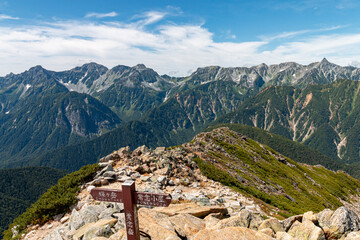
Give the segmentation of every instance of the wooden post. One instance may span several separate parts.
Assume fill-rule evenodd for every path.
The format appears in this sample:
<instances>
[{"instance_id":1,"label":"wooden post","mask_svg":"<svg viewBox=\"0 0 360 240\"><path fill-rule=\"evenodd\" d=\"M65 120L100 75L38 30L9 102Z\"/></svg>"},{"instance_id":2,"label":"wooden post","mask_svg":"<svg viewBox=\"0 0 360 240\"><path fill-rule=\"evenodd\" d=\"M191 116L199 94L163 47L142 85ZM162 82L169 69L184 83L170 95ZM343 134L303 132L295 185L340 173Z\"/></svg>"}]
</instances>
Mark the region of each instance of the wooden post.
<instances>
[{"instance_id":1,"label":"wooden post","mask_svg":"<svg viewBox=\"0 0 360 240\"><path fill-rule=\"evenodd\" d=\"M127 235L127 239L130 240L140 240L140 235L139 231L138 218L137 208L135 200L135 182L133 181L127 181L122 184L122 187L123 199L125 218Z\"/></svg>"},{"instance_id":2,"label":"wooden post","mask_svg":"<svg viewBox=\"0 0 360 240\"><path fill-rule=\"evenodd\" d=\"M169 194L162 193L138 192L135 191L135 181L127 181L122 184L122 190L117 189L99 188L95 188L91 190L90 194L95 200L102 201L122 203L124 204L124 209L126 226L127 238L129 240L140 240L139 226L138 219L137 208L137 204L141 205L152 206L158 206L167 207L171 202L172 196Z\"/></svg>"}]
</instances>

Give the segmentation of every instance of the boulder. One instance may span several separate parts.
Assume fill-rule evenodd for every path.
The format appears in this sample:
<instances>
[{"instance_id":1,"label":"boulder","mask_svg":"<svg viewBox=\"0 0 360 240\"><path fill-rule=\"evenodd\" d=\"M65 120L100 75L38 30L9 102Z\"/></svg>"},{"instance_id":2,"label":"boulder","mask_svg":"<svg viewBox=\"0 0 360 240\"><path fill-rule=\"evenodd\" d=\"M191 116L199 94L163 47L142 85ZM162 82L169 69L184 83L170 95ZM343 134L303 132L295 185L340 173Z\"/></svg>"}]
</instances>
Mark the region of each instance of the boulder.
<instances>
[{"instance_id":1,"label":"boulder","mask_svg":"<svg viewBox=\"0 0 360 240\"><path fill-rule=\"evenodd\" d=\"M168 216L162 213L150 210L146 208L142 208L138 211L140 230L144 232L150 236L152 240L162 240L166 239L181 240L175 231L175 228L171 221L169 220Z\"/></svg>"},{"instance_id":2,"label":"boulder","mask_svg":"<svg viewBox=\"0 0 360 240\"><path fill-rule=\"evenodd\" d=\"M301 223L297 221L293 224L288 232L291 236L297 240L325 240L325 235L321 228L317 227L312 221L306 220Z\"/></svg>"},{"instance_id":3,"label":"boulder","mask_svg":"<svg viewBox=\"0 0 360 240\"><path fill-rule=\"evenodd\" d=\"M275 231L274 233L273 229L269 228L264 228L258 231L269 236L273 238L275 238Z\"/></svg>"},{"instance_id":4,"label":"boulder","mask_svg":"<svg viewBox=\"0 0 360 240\"><path fill-rule=\"evenodd\" d=\"M355 231L357 232L352 232L347 235L344 239L345 240L359 240L360 238L360 231Z\"/></svg>"},{"instance_id":5,"label":"boulder","mask_svg":"<svg viewBox=\"0 0 360 240\"><path fill-rule=\"evenodd\" d=\"M218 229L204 229L200 231L196 234L192 240L225 240L223 239L230 240L237 240L241 239L248 240L273 240L275 239L263 233L259 232L243 227L226 227L228 228Z\"/></svg>"},{"instance_id":6,"label":"boulder","mask_svg":"<svg viewBox=\"0 0 360 240\"><path fill-rule=\"evenodd\" d=\"M268 228L272 229L275 233L279 232L284 232L285 230L282 224L278 220L274 218L270 218L263 221L258 228L258 230L260 230Z\"/></svg>"},{"instance_id":7,"label":"boulder","mask_svg":"<svg viewBox=\"0 0 360 240\"><path fill-rule=\"evenodd\" d=\"M359 231L360 229L360 222L358 217L355 212L354 212L346 207L342 207L338 208L332 215L330 219L330 224L329 229L333 232L332 236L337 237L349 232L355 231Z\"/></svg>"},{"instance_id":8,"label":"boulder","mask_svg":"<svg viewBox=\"0 0 360 240\"><path fill-rule=\"evenodd\" d=\"M100 213L105 209L105 208L98 205L87 205L89 206L84 206L80 211L79 213L82 219L85 224L87 223L96 222L99 218Z\"/></svg>"},{"instance_id":9,"label":"boulder","mask_svg":"<svg viewBox=\"0 0 360 240\"><path fill-rule=\"evenodd\" d=\"M58 229L56 229L54 230L43 239L45 240L63 240L63 238L60 233Z\"/></svg>"},{"instance_id":10,"label":"boulder","mask_svg":"<svg viewBox=\"0 0 360 240\"><path fill-rule=\"evenodd\" d=\"M124 229L120 229L122 230L117 231L115 234L111 235L109 239L107 240L125 240L127 239L126 230Z\"/></svg>"},{"instance_id":11,"label":"boulder","mask_svg":"<svg viewBox=\"0 0 360 240\"><path fill-rule=\"evenodd\" d=\"M303 219L302 221L308 220L311 221L316 224L318 222L317 217L317 215L312 212L314 211L310 211L303 214Z\"/></svg>"},{"instance_id":12,"label":"boulder","mask_svg":"<svg viewBox=\"0 0 360 240\"><path fill-rule=\"evenodd\" d=\"M181 214L170 217L169 218L170 222L173 224L176 230L181 237L189 239L190 237L194 235L201 230L205 228L205 221L192 215L188 214ZM184 234L180 234L180 232L182 233Z\"/></svg>"},{"instance_id":13,"label":"boulder","mask_svg":"<svg viewBox=\"0 0 360 240\"><path fill-rule=\"evenodd\" d=\"M217 216L216 214L210 214L204 218L205 223L206 227L207 228L211 228L217 224L220 220Z\"/></svg>"},{"instance_id":14,"label":"boulder","mask_svg":"<svg viewBox=\"0 0 360 240\"><path fill-rule=\"evenodd\" d=\"M329 209L324 209L324 210L318 213L317 216L318 223L320 227L329 227L331 223L331 219L330 221L332 214L333 216L334 211L333 211Z\"/></svg>"},{"instance_id":15,"label":"boulder","mask_svg":"<svg viewBox=\"0 0 360 240\"><path fill-rule=\"evenodd\" d=\"M249 211L245 209L243 209L243 210L238 213L240 214L219 221L214 227L211 228L216 229L222 229L228 227L242 227L251 228L249 229L257 230L259 226L263 220L260 216L253 214Z\"/></svg>"},{"instance_id":16,"label":"boulder","mask_svg":"<svg viewBox=\"0 0 360 240\"><path fill-rule=\"evenodd\" d=\"M153 209L154 211L159 212L165 214L169 216L173 216L179 214L190 214L196 217L203 218L212 213L221 213L225 215L227 213L227 209L223 207L215 206L200 206L194 203L185 203L183 204L172 204L167 207L157 207Z\"/></svg>"},{"instance_id":17,"label":"boulder","mask_svg":"<svg viewBox=\"0 0 360 240\"><path fill-rule=\"evenodd\" d=\"M94 239L98 237L106 237L106 238L110 237L113 233L111 230L111 229L110 225L101 225L103 226L94 227L88 230L84 235L82 239L83 240L90 240Z\"/></svg>"},{"instance_id":18,"label":"boulder","mask_svg":"<svg viewBox=\"0 0 360 240\"><path fill-rule=\"evenodd\" d=\"M285 232L277 232L276 235L276 239L279 240L295 240L291 235Z\"/></svg>"},{"instance_id":19,"label":"boulder","mask_svg":"<svg viewBox=\"0 0 360 240\"><path fill-rule=\"evenodd\" d=\"M302 217L304 216L300 215L295 215L297 216L292 216L280 222L283 224L283 225L286 232L290 229L293 223L297 221L300 222L302 222Z\"/></svg>"},{"instance_id":20,"label":"boulder","mask_svg":"<svg viewBox=\"0 0 360 240\"><path fill-rule=\"evenodd\" d=\"M81 215L74 209L73 210L70 217L69 227L71 231L76 230L83 226L85 223Z\"/></svg>"},{"instance_id":21,"label":"boulder","mask_svg":"<svg viewBox=\"0 0 360 240\"><path fill-rule=\"evenodd\" d=\"M92 232L96 229L95 231L97 231L101 229L101 228L105 228L108 224L109 227L112 227L117 221L117 219L113 219L103 219L98 221L94 223L88 223L82 226L82 227L75 231L71 232L72 238L75 240L79 240L83 238L83 237L87 232ZM90 235L90 233L89 233L90 237L94 235Z\"/></svg>"}]
</instances>

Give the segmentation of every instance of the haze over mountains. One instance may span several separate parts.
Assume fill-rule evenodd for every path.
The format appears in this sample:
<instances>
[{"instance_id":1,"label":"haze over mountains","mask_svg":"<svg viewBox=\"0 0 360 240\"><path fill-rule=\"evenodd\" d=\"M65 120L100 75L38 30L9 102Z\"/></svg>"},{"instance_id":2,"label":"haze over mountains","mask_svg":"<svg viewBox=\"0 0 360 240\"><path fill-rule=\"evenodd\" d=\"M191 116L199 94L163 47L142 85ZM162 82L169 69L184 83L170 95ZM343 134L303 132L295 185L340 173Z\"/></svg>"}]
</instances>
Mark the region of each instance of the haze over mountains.
<instances>
[{"instance_id":1,"label":"haze over mountains","mask_svg":"<svg viewBox=\"0 0 360 240\"><path fill-rule=\"evenodd\" d=\"M80 161L67 168L61 163L56 163L52 159L59 158L62 152L59 148L66 147L74 149L82 148L84 152L90 151L88 145L102 145L88 161L93 162L99 157L120 146L129 145L133 147L144 144L153 147L164 145L168 146L182 143L189 140L208 125L226 114L233 114L221 119L226 122L239 122L261 127L275 132L296 141L302 142L334 158L341 158L349 162L358 162L357 143L354 150L346 150L346 139L355 136L353 124L357 116L356 105L357 82L343 81L330 85L306 87L315 84L328 84L340 79L360 80L360 69L352 67L342 67L331 63L324 59L320 62L304 65L291 62L268 66L264 64L248 68L244 67L228 68L213 66L198 69L189 76L181 78L162 76L141 64L131 67L120 65L110 69L95 63L90 63L67 71L59 72L49 71L38 65L20 74L10 74L0 79L0 141L3 143L0 148L0 167L12 167L28 165L45 165L74 170L87 162L80 159L63 159L62 161ZM316 128L332 128L331 132L322 138L312 135ZM327 121L331 126L320 125L325 115L319 112L315 107L320 107L322 111L328 111ZM258 101L265 103L261 105L263 113L252 115L249 111L258 111L255 107L260 107ZM290 86L279 92L267 86ZM315 102L319 98L329 98L324 92L333 98L325 103ZM268 101L276 103L273 108L265 107ZM350 90L340 93L337 85ZM300 106L297 96L308 104ZM283 100L278 104L272 98ZM106 133L110 134L113 140L109 140ZM306 120L314 117L313 123ZM269 114L278 117L270 119ZM345 132L349 132L349 137L345 137ZM134 133L132 138L125 136ZM338 108L344 116L338 114ZM352 130L345 126L353 126ZM310 98L310 91L314 97ZM343 121L349 116L349 120ZM331 152L327 152L328 146Z\"/></svg>"}]
</instances>

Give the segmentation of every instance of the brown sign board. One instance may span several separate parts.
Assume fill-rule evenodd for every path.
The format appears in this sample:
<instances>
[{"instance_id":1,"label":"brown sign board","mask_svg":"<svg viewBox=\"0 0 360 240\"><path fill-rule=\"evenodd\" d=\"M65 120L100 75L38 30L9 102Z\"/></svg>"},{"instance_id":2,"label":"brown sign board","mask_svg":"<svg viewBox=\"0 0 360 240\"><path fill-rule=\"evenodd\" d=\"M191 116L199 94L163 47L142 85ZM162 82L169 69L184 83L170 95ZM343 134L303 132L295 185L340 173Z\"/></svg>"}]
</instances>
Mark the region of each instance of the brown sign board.
<instances>
[{"instance_id":1,"label":"brown sign board","mask_svg":"<svg viewBox=\"0 0 360 240\"><path fill-rule=\"evenodd\" d=\"M172 198L170 194L159 193L159 194L147 192L134 192L135 196L134 195L135 203L138 205L155 206L168 207L171 202ZM112 202L123 203L123 195L122 190L115 189L101 188L95 188L91 190L91 195L95 200L102 201Z\"/></svg>"},{"instance_id":2,"label":"brown sign board","mask_svg":"<svg viewBox=\"0 0 360 240\"><path fill-rule=\"evenodd\" d=\"M137 205L156 206L167 207L171 202L172 196L169 194L160 193L140 192L135 191L135 181L127 181L122 184L122 190L115 189L99 188L95 188L91 190L90 194L95 200L102 201L122 203L124 204L124 209L127 237L128 240L140 240L139 228L137 210Z\"/></svg>"}]
</instances>

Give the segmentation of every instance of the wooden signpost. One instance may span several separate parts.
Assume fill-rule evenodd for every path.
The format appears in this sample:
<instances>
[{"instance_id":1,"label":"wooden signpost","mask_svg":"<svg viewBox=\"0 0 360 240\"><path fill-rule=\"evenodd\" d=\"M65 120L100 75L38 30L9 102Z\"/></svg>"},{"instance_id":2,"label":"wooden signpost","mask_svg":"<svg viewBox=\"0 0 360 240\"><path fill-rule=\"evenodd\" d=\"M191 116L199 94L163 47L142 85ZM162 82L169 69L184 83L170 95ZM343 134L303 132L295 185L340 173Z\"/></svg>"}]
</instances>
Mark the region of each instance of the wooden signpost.
<instances>
[{"instance_id":1,"label":"wooden signpost","mask_svg":"<svg viewBox=\"0 0 360 240\"><path fill-rule=\"evenodd\" d=\"M137 209L137 205L156 206L168 207L171 202L172 198L170 194L166 194L162 193L158 194L146 192L139 192L135 191L135 181L127 181L122 184L122 190L115 189L99 188L95 188L91 190L90 194L95 200L102 201L122 203L124 204L124 209L126 226L127 238L129 240L140 240L139 226L138 219Z\"/></svg>"}]
</instances>

